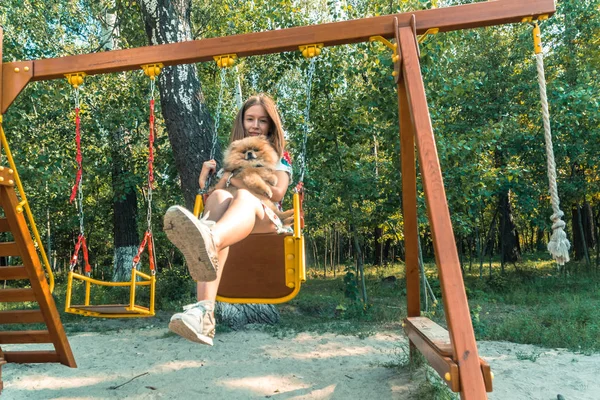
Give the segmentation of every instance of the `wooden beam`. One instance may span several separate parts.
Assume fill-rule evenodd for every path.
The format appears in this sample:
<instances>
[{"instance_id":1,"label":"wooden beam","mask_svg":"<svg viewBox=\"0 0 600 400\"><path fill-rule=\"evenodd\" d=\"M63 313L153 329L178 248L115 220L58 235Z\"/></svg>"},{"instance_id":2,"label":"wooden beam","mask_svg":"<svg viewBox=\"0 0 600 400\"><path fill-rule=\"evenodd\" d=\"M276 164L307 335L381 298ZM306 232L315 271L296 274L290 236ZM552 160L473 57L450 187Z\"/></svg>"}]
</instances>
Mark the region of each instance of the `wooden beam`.
<instances>
[{"instance_id":1,"label":"wooden beam","mask_svg":"<svg viewBox=\"0 0 600 400\"><path fill-rule=\"evenodd\" d=\"M453 359L459 365L461 388L461 400L486 399L484 382L482 374L471 320L447 202L436 145L430 118L418 56L417 43L413 27L400 27L398 48L402 58L402 71L406 84L406 90L415 134L426 201L433 239L435 255L441 283L444 305L450 338L454 350Z\"/></svg>"},{"instance_id":2,"label":"wooden beam","mask_svg":"<svg viewBox=\"0 0 600 400\"><path fill-rule=\"evenodd\" d=\"M519 22L526 16L552 15L555 11L554 0L499 0L444 8L427 10L324 24L245 34L145 47L81 55L35 61L34 81L63 78L64 74L83 71L89 75L137 69L143 64L157 62L169 65L211 61L213 56L234 53L241 57L298 50L298 46L313 43L322 43L326 46L331 46L368 41L371 36L379 35L388 38L394 38L394 18L397 18L400 26L409 26L412 14L416 16L418 35L430 28L439 28L441 32ZM7 63L9 70L13 63Z\"/></svg>"}]
</instances>

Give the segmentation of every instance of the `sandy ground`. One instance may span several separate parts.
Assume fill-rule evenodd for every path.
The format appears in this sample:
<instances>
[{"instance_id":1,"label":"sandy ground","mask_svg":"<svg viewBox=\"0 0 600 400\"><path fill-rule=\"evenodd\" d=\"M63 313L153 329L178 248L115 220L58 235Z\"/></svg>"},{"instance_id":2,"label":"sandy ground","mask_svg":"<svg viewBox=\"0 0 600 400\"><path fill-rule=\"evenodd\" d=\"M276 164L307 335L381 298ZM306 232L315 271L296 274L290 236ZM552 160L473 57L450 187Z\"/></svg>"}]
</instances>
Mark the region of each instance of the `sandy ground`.
<instances>
[{"instance_id":1,"label":"sandy ground","mask_svg":"<svg viewBox=\"0 0 600 400\"><path fill-rule=\"evenodd\" d=\"M351 336L305 333L280 338L261 332L249 330L219 334L213 348L192 343L168 333L166 328L154 328L101 333L71 334L69 338L78 366L77 370L56 364L7 364L2 371L5 388L1 397L8 399L228 399L413 399L417 384L411 380L408 368L399 369L389 367L400 362L405 336L394 333L379 333L363 339ZM495 375L495 388L489 399L556 399L559 393L567 400L600 399L600 354L587 356L562 350L553 350L502 342L480 342L480 355L489 362ZM5 350L21 348L17 346L2 346Z\"/></svg>"}]
</instances>

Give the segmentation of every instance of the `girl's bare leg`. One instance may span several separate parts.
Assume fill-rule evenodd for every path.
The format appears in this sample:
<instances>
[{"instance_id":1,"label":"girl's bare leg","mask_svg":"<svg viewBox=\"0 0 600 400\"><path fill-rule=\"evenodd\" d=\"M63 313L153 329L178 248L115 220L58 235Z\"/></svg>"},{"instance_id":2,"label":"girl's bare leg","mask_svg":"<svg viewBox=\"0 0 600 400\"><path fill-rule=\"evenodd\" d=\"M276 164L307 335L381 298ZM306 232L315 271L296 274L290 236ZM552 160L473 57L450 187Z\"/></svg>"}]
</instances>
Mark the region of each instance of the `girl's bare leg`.
<instances>
[{"instance_id":1,"label":"girl's bare leg","mask_svg":"<svg viewBox=\"0 0 600 400\"><path fill-rule=\"evenodd\" d=\"M197 295L198 300L215 300L223 270L228 256L229 246L243 240L251 233L274 232L273 223L266 216L262 205L258 199L246 190L241 189L232 196L229 192L222 190L216 190L207 201L205 215L207 219L216 222L212 229L214 241L218 251L219 263L216 280L209 282L198 282Z\"/></svg>"}]
</instances>

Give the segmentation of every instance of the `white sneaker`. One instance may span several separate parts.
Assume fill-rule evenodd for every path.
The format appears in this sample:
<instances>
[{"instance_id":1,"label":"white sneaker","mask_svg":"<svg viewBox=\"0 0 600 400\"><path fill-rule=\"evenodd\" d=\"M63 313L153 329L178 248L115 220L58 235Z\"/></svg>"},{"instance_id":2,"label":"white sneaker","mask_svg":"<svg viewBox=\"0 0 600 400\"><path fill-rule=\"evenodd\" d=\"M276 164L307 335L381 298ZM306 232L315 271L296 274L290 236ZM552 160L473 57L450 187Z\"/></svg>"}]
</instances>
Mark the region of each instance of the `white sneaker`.
<instances>
[{"instance_id":1,"label":"white sneaker","mask_svg":"<svg viewBox=\"0 0 600 400\"><path fill-rule=\"evenodd\" d=\"M215 333L215 322L213 314L214 308L214 302L209 300L205 300L197 303L184 306L184 313L177 313L172 316L168 328L174 333L191 341L212 346Z\"/></svg>"},{"instance_id":2,"label":"white sneaker","mask_svg":"<svg viewBox=\"0 0 600 400\"><path fill-rule=\"evenodd\" d=\"M164 230L168 238L183 254L190 274L195 281L213 281L217 278L218 260L218 255L209 224L203 221L198 220L190 211L180 206L172 206L166 212L164 218Z\"/></svg>"}]
</instances>

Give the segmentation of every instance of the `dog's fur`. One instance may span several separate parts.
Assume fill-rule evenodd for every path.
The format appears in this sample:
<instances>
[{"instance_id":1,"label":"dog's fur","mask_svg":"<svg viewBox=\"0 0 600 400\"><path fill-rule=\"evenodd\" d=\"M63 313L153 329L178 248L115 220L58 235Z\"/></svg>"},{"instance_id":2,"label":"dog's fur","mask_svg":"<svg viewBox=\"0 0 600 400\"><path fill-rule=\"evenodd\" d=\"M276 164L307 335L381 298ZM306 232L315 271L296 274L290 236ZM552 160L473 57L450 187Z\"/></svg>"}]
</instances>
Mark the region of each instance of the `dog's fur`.
<instances>
[{"instance_id":1,"label":"dog's fur","mask_svg":"<svg viewBox=\"0 0 600 400\"><path fill-rule=\"evenodd\" d=\"M276 185L278 181L275 171L279 158L277 152L265 137L255 136L233 141L224 153L224 171L233 173L234 177L242 180L242 181L249 191L275 212L275 213L282 221L285 226L291 223L293 215L293 210L282 212L278 208L271 200L273 194L271 187ZM238 189L230 186L227 190L234 191Z\"/></svg>"}]
</instances>

